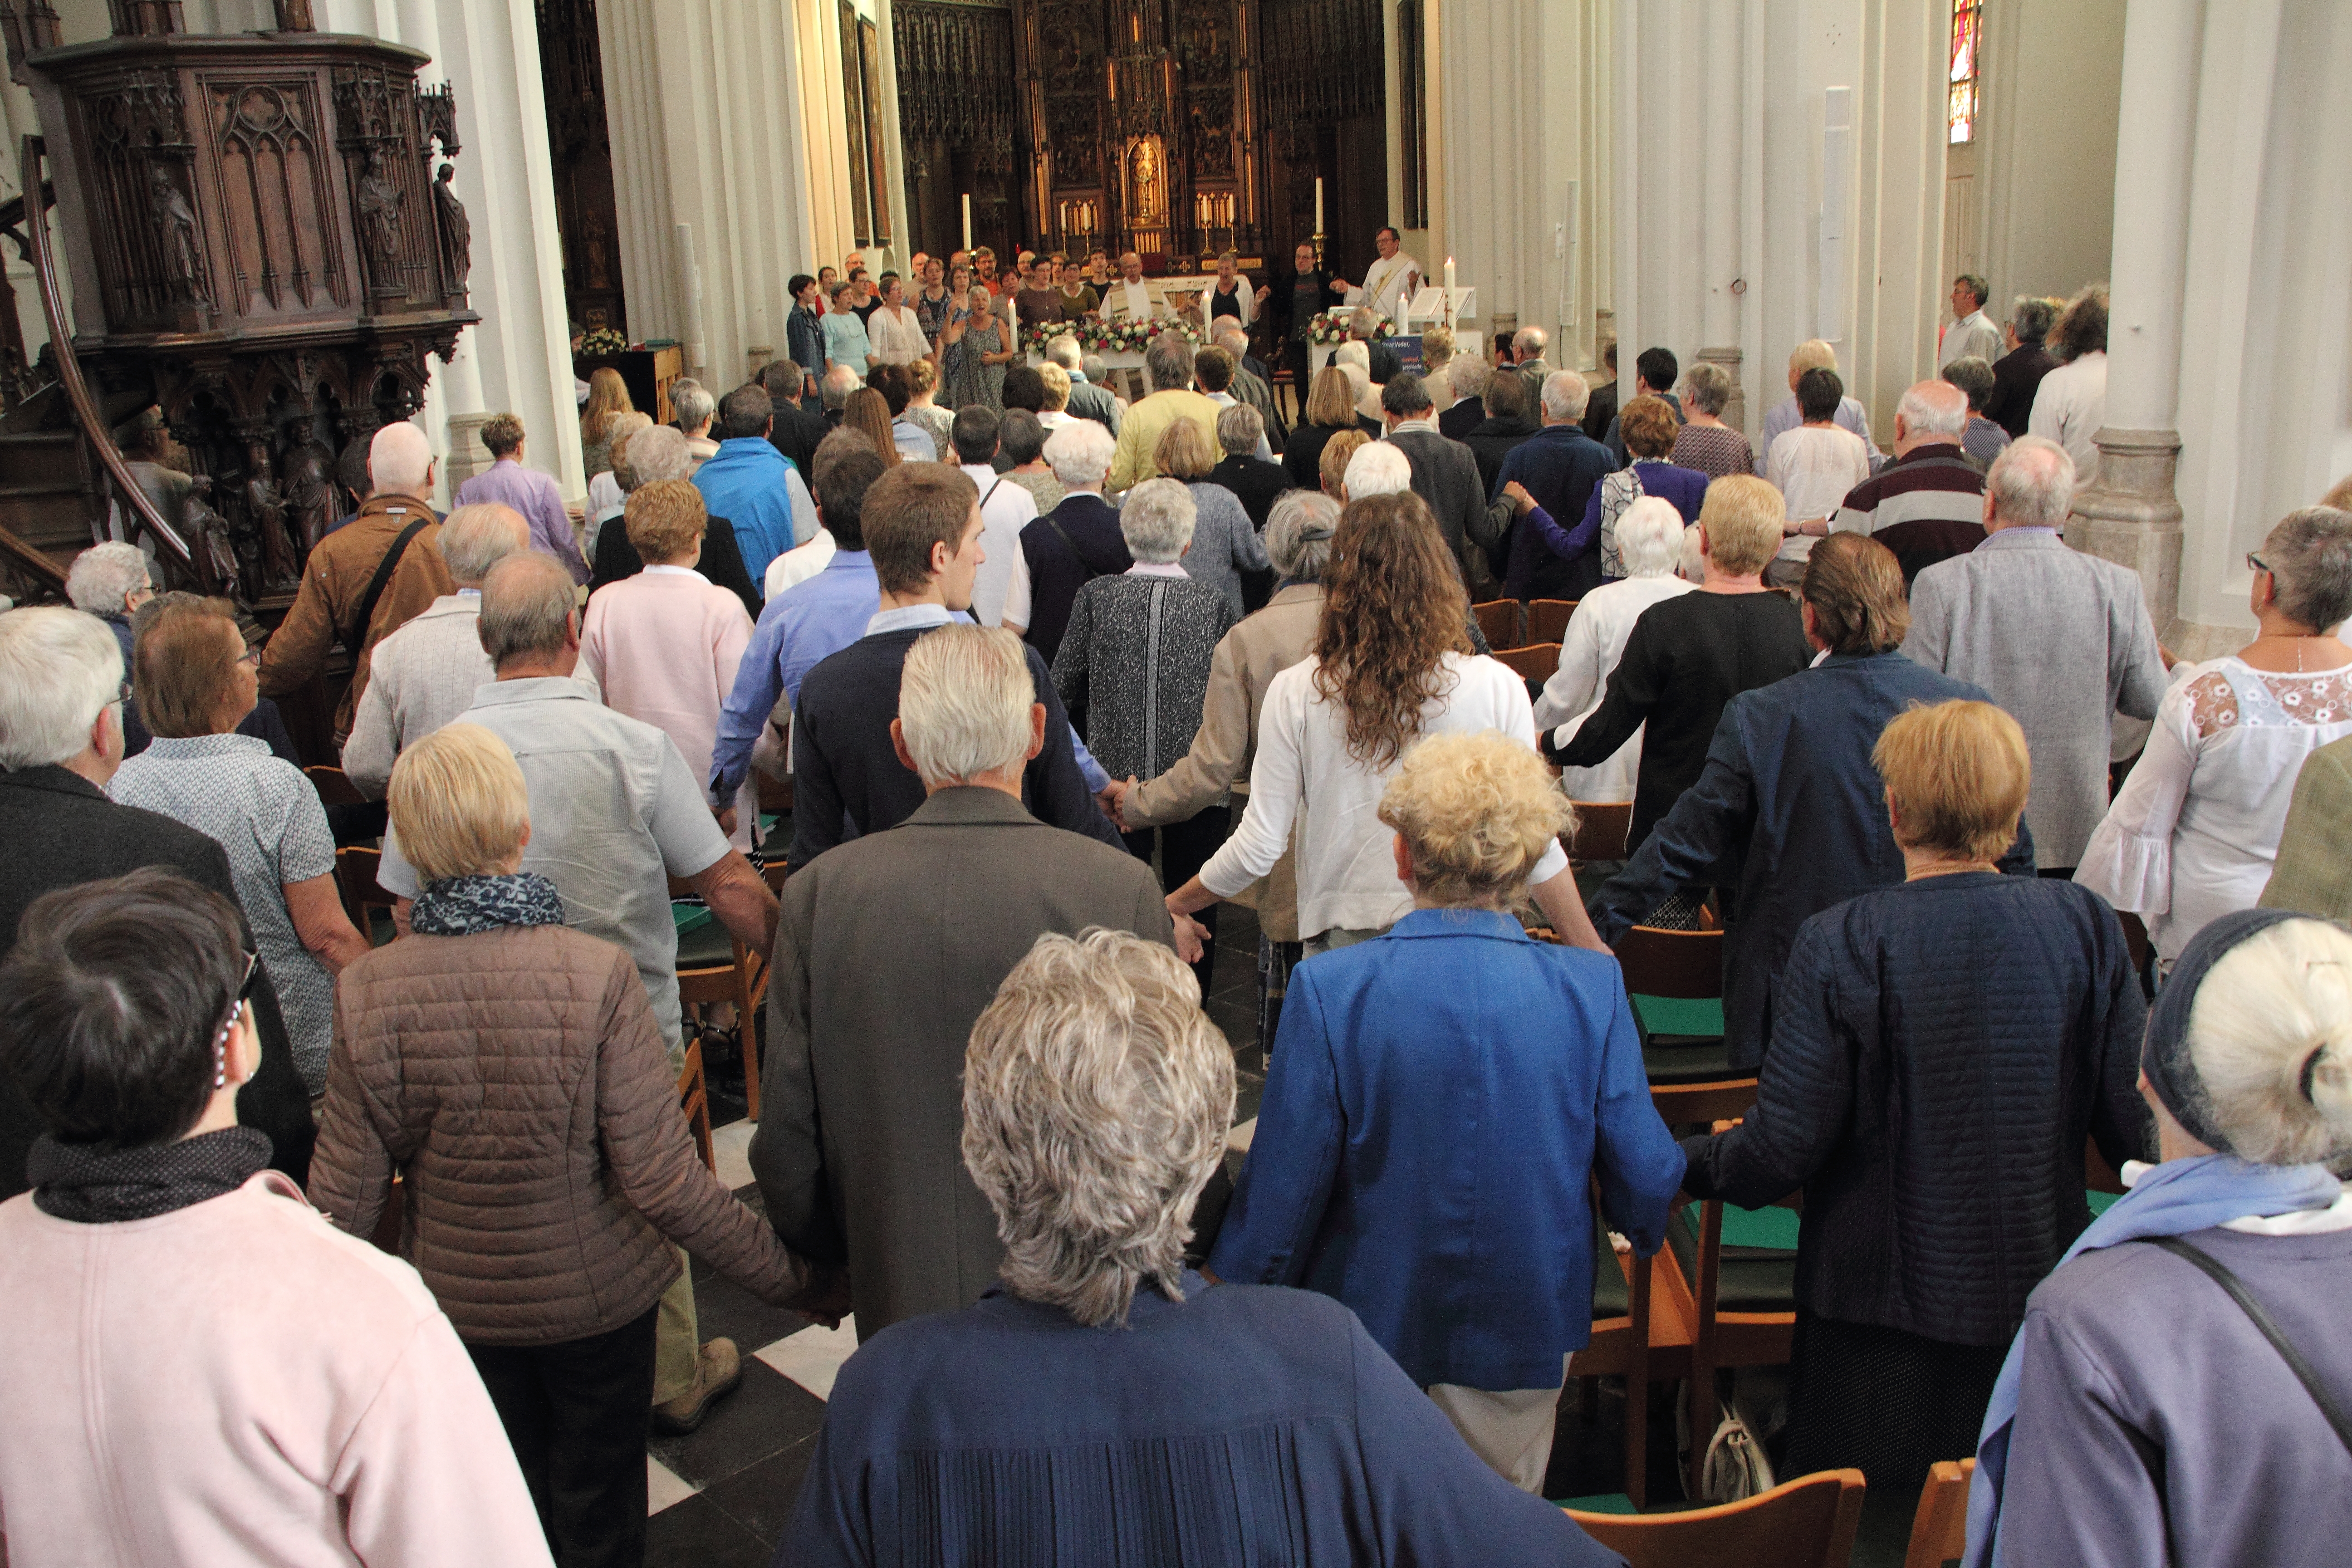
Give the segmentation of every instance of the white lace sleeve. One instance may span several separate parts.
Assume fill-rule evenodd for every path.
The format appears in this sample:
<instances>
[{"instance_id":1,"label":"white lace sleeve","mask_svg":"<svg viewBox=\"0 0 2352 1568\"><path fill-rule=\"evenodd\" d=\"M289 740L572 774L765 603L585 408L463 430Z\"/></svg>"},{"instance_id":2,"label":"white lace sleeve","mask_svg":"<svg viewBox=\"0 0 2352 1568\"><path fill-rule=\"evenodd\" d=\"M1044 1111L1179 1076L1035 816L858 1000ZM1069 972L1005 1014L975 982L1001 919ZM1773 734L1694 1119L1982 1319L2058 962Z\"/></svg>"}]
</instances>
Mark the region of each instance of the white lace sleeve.
<instances>
[{"instance_id":1,"label":"white lace sleeve","mask_svg":"<svg viewBox=\"0 0 2352 1568\"><path fill-rule=\"evenodd\" d=\"M2200 744L2189 711L2189 681L2176 683L2160 706L2145 751L2085 848L2074 879L2106 898L2118 910L2147 915L2165 914L2170 908L2173 834L2194 772Z\"/></svg>"}]
</instances>

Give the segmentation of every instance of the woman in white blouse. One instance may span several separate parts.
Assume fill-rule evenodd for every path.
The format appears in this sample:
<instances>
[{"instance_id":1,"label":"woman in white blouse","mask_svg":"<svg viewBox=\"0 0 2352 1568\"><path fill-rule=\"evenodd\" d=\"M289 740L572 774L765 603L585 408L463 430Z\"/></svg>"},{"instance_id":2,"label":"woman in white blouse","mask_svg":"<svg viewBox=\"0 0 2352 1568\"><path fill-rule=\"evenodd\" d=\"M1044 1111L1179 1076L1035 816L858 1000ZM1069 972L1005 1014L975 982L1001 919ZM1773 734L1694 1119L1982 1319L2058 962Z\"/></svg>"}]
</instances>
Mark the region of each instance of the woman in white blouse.
<instances>
[{"instance_id":1,"label":"woman in white blouse","mask_svg":"<svg viewBox=\"0 0 2352 1568\"><path fill-rule=\"evenodd\" d=\"M1413 742L1430 734L1498 731L1532 749L1536 730L1523 679L1496 660L1472 653L1466 637L1467 603L1455 565L1424 502L1407 491L1352 501L1342 513L1331 543L1326 597L1310 656L1273 678L1264 705L1246 811L1239 826L1202 871L1167 897L1168 908L1179 920L1239 892L1271 871L1296 837L1299 930L1308 955L1377 936L1413 907L1412 891L1398 877L1393 835L1376 817L1382 791ZM1556 931L1577 945L1601 949L1564 855L1555 845L1532 874L1534 901Z\"/></svg>"},{"instance_id":2,"label":"woman in white blouse","mask_svg":"<svg viewBox=\"0 0 2352 1568\"><path fill-rule=\"evenodd\" d=\"M1846 494L1870 478L1870 448L1862 438L1834 422L1844 400L1842 382L1833 370L1816 368L1805 371L1797 380L1796 398L1801 421L1798 427L1783 431L1772 440L1766 458L1765 478L1784 494L1784 543L1764 574L1767 586L1794 588L1800 582L1815 540L1825 535Z\"/></svg>"},{"instance_id":3,"label":"woman in white blouse","mask_svg":"<svg viewBox=\"0 0 2352 1568\"><path fill-rule=\"evenodd\" d=\"M1538 729L1556 729L1555 744L1565 746L1599 705L1636 621L1653 605L1691 591L1696 585L1675 575L1686 525L1674 503L1657 495L1634 499L1616 521L1616 540L1626 576L1587 592L1571 617L1563 638L1559 664L1532 710ZM1633 798L1642 747L1639 729L1617 752L1597 767L1564 769L1560 786L1574 800L1600 803L1629 802Z\"/></svg>"},{"instance_id":4,"label":"woman in white blouse","mask_svg":"<svg viewBox=\"0 0 2352 1568\"><path fill-rule=\"evenodd\" d=\"M871 346L867 358L869 364L903 364L928 355L931 348L916 311L906 304L903 280L892 276L882 283L882 303L869 315L866 325Z\"/></svg>"},{"instance_id":5,"label":"woman in white blouse","mask_svg":"<svg viewBox=\"0 0 2352 1568\"><path fill-rule=\"evenodd\" d=\"M2252 605L2261 633L2238 654L2176 669L2144 752L2085 850L2074 879L2146 920L2151 941L2168 966L2207 922L2226 912L2254 908L2271 874L2297 774L2311 752L2352 733L2352 650L2336 636L2352 609L2352 513L2313 507L2290 513L2247 560L2253 570Z\"/></svg>"}]
</instances>

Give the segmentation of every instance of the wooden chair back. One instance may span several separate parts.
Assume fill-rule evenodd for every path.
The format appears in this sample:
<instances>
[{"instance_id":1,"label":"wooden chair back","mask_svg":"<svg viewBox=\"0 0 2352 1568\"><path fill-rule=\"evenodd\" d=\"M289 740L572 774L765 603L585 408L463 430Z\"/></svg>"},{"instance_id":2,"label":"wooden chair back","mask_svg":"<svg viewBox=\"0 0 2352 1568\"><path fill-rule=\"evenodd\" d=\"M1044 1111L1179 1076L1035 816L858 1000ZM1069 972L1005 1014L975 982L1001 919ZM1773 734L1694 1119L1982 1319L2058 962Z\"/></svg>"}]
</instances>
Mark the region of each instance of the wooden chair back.
<instances>
[{"instance_id":1,"label":"wooden chair back","mask_svg":"<svg viewBox=\"0 0 2352 1568\"><path fill-rule=\"evenodd\" d=\"M1557 641L1498 650L1494 657L1525 679L1538 685L1548 680L1558 668L1560 647Z\"/></svg>"},{"instance_id":2,"label":"wooden chair back","mask_svg":"<svg viewBox=\"0 0 2352 1568\"><path fill-rule=\"evenodd\" d=\"M1478 603L1472 606L1473 615L1490 647L1497 652L1521 646L1521 605L1517 600L1498 600Z\"/></svg>"},{"instance_id":3,"label":"wooden chair back","mask_svg":"<svg viewBox=\"0 0 2352 1568\"><path fill-rule=\"evenodd\" d=\"M336 850L336 870L338 888L346 913L355 927L373 943L375 938L370 911L380 908L388 913L395 908L397 897L380 884L378 878L382 857L379 849L350 845Z\"/></svg>"},{"instance_id":4,"label":"wooden chair back","mask_svg":"<svg viewBox=\"0 0 2352 1568\"><path fill-rule=\"evenodd\" d=\"M756 1122L760 1116L760 1058L762 1052L754 1016L768 989L769 954L753 951L730 934L731 960L727 964L680 965L677 972L681 1006L734 1003L743 1047L747 1119ZM691 883L674 877L668 879L673 899L691 893ZM772 886L781 885L781 863L771 868Z\"/></svg>"},{"instance_id":5,"label":"wooden chair back","mask_svg":"<svg viewBox=\"0 0 2352 1568\"><path fill-rule=\"evenodd\" d=\"M1566 840L1566 852L1577 861L1619 861L1626 858L1632 807L1631 802L1571 802L1578 816L1575 833Z\"/></svg>"},{"instance_id":6,"label":"wooden chair back","mask_svg":"<svg viewBox=\"0 0 2352 1568\"><path fill-rule=\"evenodd\" d=\"M1719 931L1682 931L1637 925L1629 929L1614 945L1629 993L1692 1000L1723 995L1722 956L1723 933Z\"/></svg>"},{"instance_id":7,"label":"wooden chair back","mask_svg":"<svg viewBox=\"0 0 2352 1568\"><path fill-rule=\"evenodd\" d=\"M1864 1473L1851 1468L1801 1477L1739 1502L1679 1512L1627 1516L1566 1511L1595 1541L1625 1557L1631 1568L1687 1568L1694 1564L1738 1564L1741 1568L1844 1568L1851 1554L1865 1489Z\"/></svg>"},{"instance_id":8,"label":"wooden chair back","mask_svg":"<svg viewBox=\"0 0 2352 1568\"><path fill-rule=\"evenodd\" d=\"M365 798L339 766L311 765L303 770L317 792L324 806L366 805Z\"/></svg>"},{"instance_id":9,"label":"wooden chair back","mask_svg":"<svg viewBox=\"0 0 2352 1568\"><path fill-rule=\"evenodd\" d=\"M1529 603L1527 609L1527 640L1531 643L1561 642L1570 621L1580 602L1550 599L1537 599Z\"/></svg>"},{"instance_id":10,"label":"wooden chair back","mask_svg":"<svg viewBox=\"0 0 2352 1568\"><path fill-rule=\"evenodd\" d=\"M677 1082L680 1103L698 1152L707 1167L716 1173L715 1151L713 1143L707 1088L700 1041L689 1040Z\"/></svg>"},{"instance_id":11,"label":"wooden chair back","mask_svg":"<svg viewBox=\"0 0 2352 1568\"><path fill-rule=\"evenodd\" d=\"M1966 1549L1968 1496L1976 1460L1972 1458L1957 1461L1939 1461L1933 1466L1920 1499L1903 1568L1941 1568L1961 1558Z\"/></svg>"},{"instance_id":12,"label":"wooden chair back","mask_svg":"<svg viewBox=\"0 0 2352 1568\"><path fill-rule=\"evenodd\" d=\"M795 792L793 782L790 777L780 779L755 768L751 773L757 786L758 808L763 813L773 813L781 816L789 815L793 809Z\"/></svg>"}]
</instances>

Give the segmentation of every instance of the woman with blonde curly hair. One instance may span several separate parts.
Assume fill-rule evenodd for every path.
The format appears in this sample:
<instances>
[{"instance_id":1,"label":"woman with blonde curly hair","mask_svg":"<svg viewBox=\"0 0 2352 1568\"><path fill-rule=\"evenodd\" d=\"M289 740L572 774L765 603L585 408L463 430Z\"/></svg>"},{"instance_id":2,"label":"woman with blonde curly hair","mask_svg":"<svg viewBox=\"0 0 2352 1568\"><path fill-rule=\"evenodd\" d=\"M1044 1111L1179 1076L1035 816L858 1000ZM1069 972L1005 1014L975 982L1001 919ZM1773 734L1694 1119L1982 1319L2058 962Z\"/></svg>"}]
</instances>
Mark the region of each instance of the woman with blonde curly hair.
<instances>
[{"instance_id":1,"label":"woman with blonde curly hair","mask_svg":"<svg viewBox=\"0 0 2352 1568\"><path fill-rule=\"evenodd\" d=\"M1668 1202L1684 1178L1681 1153L1650 1102L1638 1039L1616 966L1601 954L1532 941L1511 912L1574 815L1525 742L1488 730L1431 735L1410 748L1379 795L1377 820L1392 833L1370 853L1413 907L1380 939L1308 961L1294 972L1249 1160L1208 1268L1233 1283L1302 1286L1344 1301L1495 1470L1529 1492L1541 1489L1568 1356L1589 1342L1594 1224L1587 1189L1597 1173L1605 1221L1648 1254L1663 1243ZM1379 743L1392 743L1391 721L1379 719Z\"/></svg>"},{"instance_id":2,"label":"woman with blonde curly hair","mask_svg":"<svg viewBox=\"0 0 2352 1568\"><path fill-rule=\"evenodd\" d=\"M611 468L610 449L616 416L636 412L626 384L617 370L608 366L596 369L589 379L590 395L583 408L580 426L585 472L590 480Z\"/></svg>"},{"instance_id":3,"label":"woman with blonde curly hair","mask_svg":"<svg viewBox=\"0 0 2352 1568\"><path fill-rule=\"evenodd\" d=\"M1310 657L1276 675L1267 688L1246 814L1233 836L1201 871L1167 898L1171 913L1181 918L1233 896L1272 870L1297 833L1298 929L1308 955L1377 936L1410 910L1412 900L1395 879L1377 814L1382 789L1413 742L1428 735L1498 730L1531 752L1537 742L1525 681L1498 661L1471 652L1466 599L1454 563L1424 502L1410 491L1352 501L1340 515L1326 574L1327 594ZM1535 900L1551 924L1578 945L1598 947L1563 853L1552 843L1532 869Z\"/></svg>"}]
</instances>

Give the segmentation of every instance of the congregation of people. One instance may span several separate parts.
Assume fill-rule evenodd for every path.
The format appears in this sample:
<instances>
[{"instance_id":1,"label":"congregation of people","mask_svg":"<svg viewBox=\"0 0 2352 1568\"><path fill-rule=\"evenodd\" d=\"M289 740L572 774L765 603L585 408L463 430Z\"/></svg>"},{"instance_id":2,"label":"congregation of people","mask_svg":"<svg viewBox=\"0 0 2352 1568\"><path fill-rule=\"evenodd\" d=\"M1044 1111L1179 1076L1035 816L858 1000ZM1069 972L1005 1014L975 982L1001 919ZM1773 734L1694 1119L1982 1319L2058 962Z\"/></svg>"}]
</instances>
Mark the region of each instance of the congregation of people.
<instances>
[{"instance_id":1,"label":"congregation of people","mask_svg":"<svg viewBox=\"0 0 2352 1568\"><path fill-rule=\"evenodd\" d=\"M2283 518L2250 553L2252 639L2201 662L2164 647L2136 574L2067 543L2105 416L2106 293L2017 300L1997 322L1983 279L1956 279L1934 375L1900 394L1884 450L1826 342L1800 342L1751 443L1726 369L1652 345L1587 380L1532 326L1493 346L1433 325L1409 370L1380 325L1423 276L1386 228L1369 274L1250 281L1229 253L1177 303L1128 256L961 253L793 277L786 356L729 391L680 380L645 412L609 370L581 389L588 500L572 511L512 415L481 426L490 460L436 511L436 458L413 423L379 429L352 513L312 549L292 606L267 639L226 601L165 592L133 545L86 551L60 605L0 613L0 1561L638 1564L646 1553L648 1436L693 1432L742 1380L742 1352L699 1324L693 1265L856 1338L778 1545L777 1563L1621 1563L1545 1495L1562 1401L1594 1336L1594 1283L1664 1249L1694 1201L1799 1208L1780 1476L1851 1468L1904 1524L1937 1462L1973 1458L1967 1563L2328 1563L2350 1523L2352 1333L2352 481ZM1645 1023L1612 950L1635 931L1720 931L1723 1070L1754 1086L1738 1121L1670 1125L1653 1102ZM1236 1052L1208 1016L1223 904L1255 913L1254 984L1265 1096L1238 1142ZM678 1108L697 1063L757 1085L752 1204L719 1182ZM760 1007L681 1000L683 909L768 967ZM349 801L322 799L278 715L341 651L351 674L331 727ZM1556 652L1530 675L1496 658L1478 610L1572 601ZM1162 323L1129 383L1083 348L1087 321ZM344 899L352 849L391 904L382 930ZM1581 821L1616 812L1623 845L1571 860ZM1339 310L1349 337L1315 369L1307 323Z\"/></svg>"}]
</instances>

